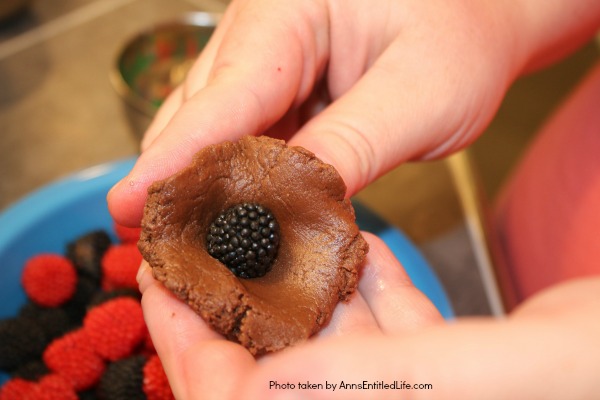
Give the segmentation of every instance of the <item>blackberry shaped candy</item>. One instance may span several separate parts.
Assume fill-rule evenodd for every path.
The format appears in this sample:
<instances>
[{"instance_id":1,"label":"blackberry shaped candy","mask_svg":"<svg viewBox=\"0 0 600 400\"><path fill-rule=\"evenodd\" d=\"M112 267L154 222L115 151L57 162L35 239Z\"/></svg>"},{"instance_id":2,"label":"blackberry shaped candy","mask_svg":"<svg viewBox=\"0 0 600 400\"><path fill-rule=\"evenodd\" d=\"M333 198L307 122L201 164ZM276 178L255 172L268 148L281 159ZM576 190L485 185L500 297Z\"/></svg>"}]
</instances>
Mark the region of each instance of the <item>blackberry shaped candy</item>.
<instances>
[{"instance_id":1,"label":"blackberry shaped candy","mask_svg":"<svg viewBox=\"0 0 600 400\"><path fill-rule=\"evenodd\" d=\"M263 276L269 272L276 257L280 239L280 231L278 223L271 211L261 205L253 203L243 203L232 207L220 214L210 226L207 236L207 252L222 263L238 277L249 279Z\"/></svg>"},{"instance_id":2,"label":"blackberry shaped candy","mask_svg":"<svg viewBox=\"0 0 600 400\"><path fill-rule=\"evenodd\" d=\"M108 291L98 291L91 299L88 304L88 311L92 308L114 299L121 297L130 297L138 301L142 300L141 299L141 293L137 290L130 288L119 288Z\"/></svg>"},{"instance_id":3,"label":"blackberry shaped candy","mask_svg":"<svg viewBox=\"0 0 600 400\"><path fill-rule=\"evenodd\" d=\"M143 391L144 376L143 369L147 361L146 357L142 355L136 355L113 362L109 364L101 379L97 389L98 397L104 400L145 400L146 396Z\"/></svg>"},{"instance_id":4,"label":"blackberry shaped candy","mask_svg":"<svg viewBox=\"0 0 600 400\"><path fill-rule=\"evenodd\" d=\"M41 307L32 302L28 302L19 310L19 318L26 318L31 320L36 323L43 332L48 342L63 335L74 328L74 324L71 320L67 311L62 308L51 308Z\"/></svg>"},{"instance_id":5,"label":"blackberry shaped candy","mask_svg":"<svg viewBox=\"0 0 600 400\"><path fill-rule=\"evenodd\" d=\"M9 371L16 369L21 365L39 358L47 344L47 340L42 329L33 320L22 317L17 317L0 321L0 370Z\"/></svg>"},{"instance_id":6,"label":"blackberry shaped candy","mask_svg":"<svg viewBox=\"0 0 600 400\"><path fill-rule=\"evenodd\" d=\"M71 260L79 273L100 282L102 273L101 270L101 263L102 257L106 251L111 246L112 242L108 234L102 230L97 230L81 236L74 241L68 244L66 250L67 257Z\"/></svg>"},{"instance_id":7,"label":"blackberry shaped candy","mask_svg":"<svg viewBox=\"0 0 600 400\"><path fill-rule=\"evenodd\" d=\"M16 370L12 374L12 378L18 378L33 382L38 381L42 377L46 375L50 372L48 368L43 361L37 359L18 366Z\"/></svg>"},{"instance_id":8,"label":"blackberry shaped candy","mask_svg":"<svg viewBox=\"0 0 600 400\"><path fill-rule=\"evenodd\" d=\"M81 275L78 280L75 292L70 301L69 301L61 307L66 312L73 323L77 325L81 323L83 318L86 314L88 305L91 299L100 289L97 281L85 275Z\"/></svg>"}]
</instances>

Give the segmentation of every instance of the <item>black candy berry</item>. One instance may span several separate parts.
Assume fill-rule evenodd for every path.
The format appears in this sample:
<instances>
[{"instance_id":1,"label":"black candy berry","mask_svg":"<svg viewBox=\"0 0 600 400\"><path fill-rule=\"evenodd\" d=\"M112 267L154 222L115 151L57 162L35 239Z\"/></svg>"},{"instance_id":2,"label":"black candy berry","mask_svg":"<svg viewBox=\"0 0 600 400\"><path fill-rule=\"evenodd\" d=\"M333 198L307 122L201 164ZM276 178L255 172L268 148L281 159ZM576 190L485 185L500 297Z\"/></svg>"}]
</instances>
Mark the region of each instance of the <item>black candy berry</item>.
<instances>
[{"instance_id":1,"label":"black candy berry","mask_svg":"<svg viewBox=\"0 0 600 400\"><path fill-rule=\"evenodd\" d=\"M21 309L19 313L19 317L30 319L36 323L44 333L45 337L49 341L61 336L74 328L74 325L66 311L61 308L51 308L41 307L31 302L27 302Z\"/></svg>"},{"instance_id":2,"label":"black candy berry","mask_svg":"<svg viewBox=\"0 0 600 400\"><path fill-rule=\"evenodd\" d=\"M99 291L93 296L89 302L88 306L88 310L92 308L119 297L130 297L136 300L141 301L141 295L139 291L131 288L118 288L113 290L107 291Z\"/></svg>"},{"instance_id":3,"label":"black candy berry","mask_svg":"<svg viewBox=\"0 0 600 400\"><path fill-rule=\"evenodd\" d=\"M87 311L88 304L93 297L100 289L98 282L92 278L83 275L79 277L74 294L70 301L69 301L61 307L69 316L72 322L76 324L80 324Z\"/></svg>"},{"instance_id":4,"label":"black candy berry","mask_svg":"<svg viewBox=\"0 0 600 400\"><path fill-rule=\"evenodd\" d=\"M102 230L96 230L81 236L67 245L66 256L72 261L79 273L92 278L98 281L101 279L101 263L102 257L105 252L111 245L111 240L108 234Z\"/></svg>"},{"instance_id":5,"label":"black candy berry","mask_svg":"<svg viewBox=\"0 0 600 400\"><path fill-rule=\"evenodd\" d=\"M34 360L19 366L13 373L11 377L24 379L30 381L38 381L42 377L49 373L49 369L42 360Z\"/></svg>"},{"instance_id":6,"label":"black candy berry","mask_svg":"<svg viewBox=\"0 0 600 400\"><path fill-rule=\"evenodd\" d=\"M207 236L207 248L210 255L222 263L237 276L243 278L254 278L264 276L271 268L277 253L280 240L280 231L278 223L271 211L262 205L251 203L243 203L232 207L220 214L210 226Z\"/></svg>"},{"instance_id":7,"label":"black candy berry","mask_svg":"<svg viewBox=\"0 0 600 400\"><path fill-rule=\"evenodd\" d=\"M25 363L32 361L40 357L47 344L47 340L41 328L31 319L21 317L17 317L0 321L0 370L10 371Z\"/></svg>"},{"instance_id":8,"label":"black candy berry","mask_svg":"<svg viewBox=\"0 0 600 400\"><path fill-rule=\"evenodd\" d=\"M139 355L129 357L109 364L101 379L97 389L98 398L105 400L144 400L146 397L143 391L143 367L147 360L145 356Z\"/></svg>"}]
</instances>

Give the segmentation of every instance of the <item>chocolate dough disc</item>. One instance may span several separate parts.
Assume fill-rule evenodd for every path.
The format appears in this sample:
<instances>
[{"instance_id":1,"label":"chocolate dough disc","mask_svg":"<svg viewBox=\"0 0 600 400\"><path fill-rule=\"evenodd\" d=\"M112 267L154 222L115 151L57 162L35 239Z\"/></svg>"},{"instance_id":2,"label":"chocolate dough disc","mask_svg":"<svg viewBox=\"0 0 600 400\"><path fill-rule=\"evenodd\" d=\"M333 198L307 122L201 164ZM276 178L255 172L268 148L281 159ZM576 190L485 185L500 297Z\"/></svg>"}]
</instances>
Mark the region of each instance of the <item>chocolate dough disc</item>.
<instances>
[{"instance_id":1,"label":"chocolate dough disc","mask_svg":"<svg viewBox=\"0 0 600 400\"><path fill-rule=\"evenodd\" d=\"M356 289L359 269L369 249L355 222L355 215L350 201L345 198L346 187L336 170L303 148L286 146L284 142L266 137L247 136L236 142L227 142L206 147L196 154L191 165L172 176L150 186L144 212L139 248L153 270L154 277L187 304L217 331L229 339L240 343L255 355L277 350L306 339L327 323L338 301L345 300ZM249 279L238 278L207 251L207 235L209 227L219 214L231 207L243 203L260 204L272 211L279 224L280 234L279 250L270 270L265 276Z\"/></svg>"}]
</instances>

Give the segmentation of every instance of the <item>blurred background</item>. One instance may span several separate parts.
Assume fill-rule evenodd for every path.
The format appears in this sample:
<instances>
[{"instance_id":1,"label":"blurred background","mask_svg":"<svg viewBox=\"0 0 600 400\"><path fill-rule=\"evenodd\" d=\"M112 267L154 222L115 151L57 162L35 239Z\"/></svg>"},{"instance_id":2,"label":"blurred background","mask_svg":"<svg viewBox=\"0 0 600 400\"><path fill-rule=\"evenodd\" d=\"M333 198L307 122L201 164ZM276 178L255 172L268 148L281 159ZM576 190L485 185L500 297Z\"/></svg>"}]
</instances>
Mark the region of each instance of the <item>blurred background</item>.
<instances>
[{"instance_id":1,"label":"blurred background","mask_svg":"<svg viewBox=\"0 0 600 400\"><path fill-rule=\"evenodd\" d=\"M23 0L2 0L0 11L0 184L0 211L42 185L84 168L137 155L141 135L150 118L142 107L123 97L123 82L114 77L119 65L119 54L141 33L193 11L222 12L228 4L227 0ZM474 196L456 183L456 172L447 160L403 165L380 179L357 195L359 200L403 231L416 243L437 273L448 293L458 315L482 315L494 312L480 255L484 243L477 239L467 221L469 212L464 203L465 197ZM566 60L552 67L521 79L513 86L488 130L469 150L469 171L479 203L485 209L489 206L543 122L598 58L598 47L591 42Z\"/></svg>"}]
</instances>

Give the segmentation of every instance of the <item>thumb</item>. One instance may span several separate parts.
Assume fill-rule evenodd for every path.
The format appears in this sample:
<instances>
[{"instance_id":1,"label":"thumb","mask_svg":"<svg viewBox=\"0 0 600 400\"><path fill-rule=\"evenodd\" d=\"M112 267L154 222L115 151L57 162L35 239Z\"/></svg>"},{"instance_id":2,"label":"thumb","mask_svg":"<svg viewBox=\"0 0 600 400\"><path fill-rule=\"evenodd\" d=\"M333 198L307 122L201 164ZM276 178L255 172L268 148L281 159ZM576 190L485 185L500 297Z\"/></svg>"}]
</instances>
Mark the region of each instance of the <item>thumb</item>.
<instances>
[{"instance_id":1,"label":"thumb","mask_svg":"<svg viewBox=\"0 0 600 400\"><path fill-rule=\"evenodd\" d=\"M510 81L509 69L505 64L476 59L480 52L466 50L457 54L449 52L446 46L452 48L448 40L440 41L433 32L420 41L409 35L401 35L392 42L357 82L327 108L313 118L291 139L290 143L302 146L316 153L318 157L331 164L340 172L348 188L348 196L352 195L388 171L406 161L437 158L447 155L468 145L483 131L493 116Z\"/></svg>"}]
</instances>

